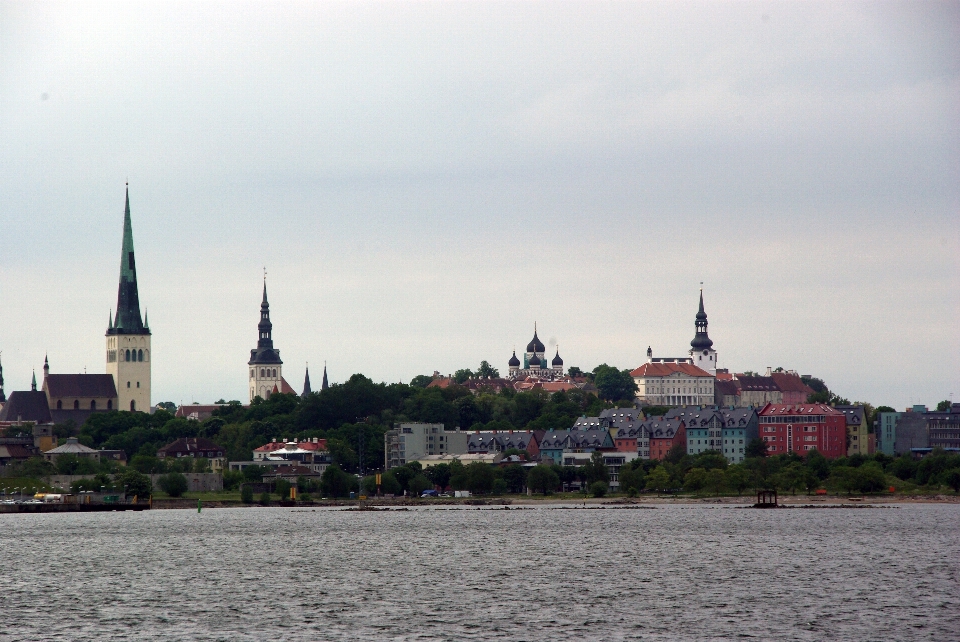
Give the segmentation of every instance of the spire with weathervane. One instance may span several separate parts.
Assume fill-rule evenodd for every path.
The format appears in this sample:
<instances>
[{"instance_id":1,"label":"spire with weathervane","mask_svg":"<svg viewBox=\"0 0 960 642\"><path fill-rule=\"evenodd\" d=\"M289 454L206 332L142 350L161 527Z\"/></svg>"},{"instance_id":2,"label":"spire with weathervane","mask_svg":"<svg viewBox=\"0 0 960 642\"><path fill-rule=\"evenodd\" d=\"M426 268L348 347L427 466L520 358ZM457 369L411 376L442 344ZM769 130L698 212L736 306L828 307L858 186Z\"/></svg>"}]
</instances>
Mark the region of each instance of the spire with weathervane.
<instances>
[{"instance_id":1,"label":"spire with weathervane","mask_svg":"<svg viewBox=\"0 0 960 642\"><path fill-rule=\"evenodd\" d=\"M270 319L270 308L267 296L266 281L266 269L264 269L263 293L260 311L260 320L258 326L258 337L257 348L251 350L250 358L248 362L249 374L250 398L251 402L257 397L267 400L274 390L283 390L282 365L278 350L274 348L272 338L272 323Z\"/></svg>"},{"instance_id":2,"label":"spire with weathervane","mask_svg":"<svg viewBox=\"0 0 960 642\"><path fill-rule=\"evenodd\" d=\"M695 365L711 374L716 376L717 364L717 353L713 348L713 342L709 337L707 331L708 324L707 315L704 310L703 293L702 287L700 291L699 309L695 319L696 334L691 343L689 354Z\"/></svg>"},{"instance_id":3,"label":"spire with weathervane","mask_svg":"<svg viewBox=\"0 0 960 642\"><path fill-rule=\"evenodd\" d=\"M328 381L327 372L326 362L325 361L322 380L321 390L325 390L329 389L329 385Z\"/></svg>"},{"instance_id":4,"label":"spire with weathervane","mask_svg":"<svg viewBox=\"0 0 960 642\"><path fill-rule=\"evenodd\" d=\"M312 392L311 387L309 373L309 367L307 363L305 374L305 378L304 382L303 391L301 397L307 397Z\"/></svg>"},{"instance_id":5,"label":"spire with weathervane","mask_svg":"<svg viewBox=\"0 0 960 642\"><path fill-rule=\"evenodd\" d=\"M143 322L140 311L132 226L129 195L129 188L127 185L125 208L117 307L116 314L108 330L108 334L131 334L140 335L151 334Z\"/></svg>"}]
</instances>

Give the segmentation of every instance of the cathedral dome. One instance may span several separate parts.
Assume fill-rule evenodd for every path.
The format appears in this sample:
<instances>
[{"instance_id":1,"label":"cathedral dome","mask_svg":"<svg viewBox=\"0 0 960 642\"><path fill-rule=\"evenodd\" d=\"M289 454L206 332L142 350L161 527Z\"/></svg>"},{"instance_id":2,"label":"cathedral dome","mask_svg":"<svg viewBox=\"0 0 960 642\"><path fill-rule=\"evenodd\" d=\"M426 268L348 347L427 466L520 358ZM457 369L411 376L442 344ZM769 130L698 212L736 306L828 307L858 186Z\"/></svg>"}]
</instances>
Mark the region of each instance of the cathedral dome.
<instances>
[{"instance_id":1,"label":"cathedral dome","mask_svg":"<svg viewBox=\"0 0 960 642\"><path fill-rule=\"evenodd\" d=\"M551 362L553 366L561 366L563 365L563 361L562 359L559 355L558 348L557 351L556 355L552 360L552 362Z\"/></svg>"},{"instance_id":2,"label":"cathedral dome","mask_svg":"<svg viewBox=\"0 0 960 642\"><path fill-rule=\"evenodd\" d=\"M530 359L528 364L532 367L538 367L542 364L539 358L535 353Z\"/></svg>"},{"instance_id":3,"label":"cathedral dome","mask_svg":"<svg viewBox=\"0 0 960 642\"><path fill-rule=\"evenodd\" d=\"M515 351L514 350L513 354L508 363L509 367L518 367L520 366L520 362L516 355Z\"/></svg>"},{"instance_id":4,"label":"cathedral dome","mask_svg":"<svg viewBox=\"0 0 960 642\"><path fill-rule=\"evenodd\" d=\"M533 338L527 346L526 351L529 353L542 353L545 351L545 347L539 339L535 327L535 333Z\"/></svg>"}]
</instances>

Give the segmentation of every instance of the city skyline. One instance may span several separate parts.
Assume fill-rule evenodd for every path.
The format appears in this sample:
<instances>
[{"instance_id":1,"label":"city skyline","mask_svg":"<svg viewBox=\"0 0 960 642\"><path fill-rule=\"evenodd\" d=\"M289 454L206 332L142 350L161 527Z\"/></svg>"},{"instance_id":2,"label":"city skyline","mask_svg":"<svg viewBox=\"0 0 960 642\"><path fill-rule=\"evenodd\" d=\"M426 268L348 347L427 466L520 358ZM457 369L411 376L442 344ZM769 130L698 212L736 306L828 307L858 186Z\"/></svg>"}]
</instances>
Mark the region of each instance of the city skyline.
<instances>
[{"instance_id":1,"label":"city skyline","mask_svg":"<svg viewBox=\"0 0 960 642\"><path fill-rule=\"evenodd\" d=\"M0 90L1 217L9 249L0 255L0 348L7 391L28 389L30 375L49 353L52 372L104 372L103 333L116 293L125 181L129 178L141 300L154 334L153 403L246 399L245 364L255 343L263 265L267 266L275 345L282 351L286 381L299 388L305 363L328 365L332 382L360 372L379 382L491 363L503 373L513 348L523 348L536 321L548 350L561 343L565 366L636 368L651 345L655 355L682 356L690 346L700 281L721 368L740 371L782 366L822 378L839 395L876 404L931 406L959 391L957 313L960 309L960 161L960 58L956 51L956 5L575 5L549 10L537 5L288 5L280 7L93 5L88 12L69 5L0 5Z\"/></svg>"}]
</instances>

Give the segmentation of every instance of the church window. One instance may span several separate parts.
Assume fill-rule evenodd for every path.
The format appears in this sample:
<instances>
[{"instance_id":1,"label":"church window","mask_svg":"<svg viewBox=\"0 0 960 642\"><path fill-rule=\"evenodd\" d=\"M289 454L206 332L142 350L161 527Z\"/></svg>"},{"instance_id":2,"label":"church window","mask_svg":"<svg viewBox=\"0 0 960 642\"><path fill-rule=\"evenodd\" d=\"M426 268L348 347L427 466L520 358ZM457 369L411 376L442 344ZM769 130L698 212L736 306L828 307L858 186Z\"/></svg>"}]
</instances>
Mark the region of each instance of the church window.
<instances>
[{"instance_id":1,"label":"church window","mask_svg":"<svg viewBox=\"0 0 960 642\"><path fill-rule=\"evenodd\" d=\"M107 408L108 410L112 410L112 400L108 400L107 403Z\"/></svg>"},{"instance_id":2,"label":"church window","mask_svg":"<svg viewBox=\"0 0 960 642\"><path fill-rule=\"evenodd\" d=\"M127 383L127 387L129 390L130 386L130 381L128 381Z\"/></svg>"},{"instance_id":3,"label":"church window","mask_svg":"<svg viewBox=\"0 0 960 642\"><path fill-rule=\"evenodd\" d=\"M129 348L125 353L125 361L129 362L130 360L131 362L131 354Z\"/></svg>"},{"instance_id":4,"label":"church window","mask_svg":"<svg viewBox=\"0 0 960 642\"><path fill-rule=\"evenodd\" d=\"M57 409L60 410L62 409L62 400L58 400L57 403Z\"/></svg>"},{"instance_id":5,"label":"church window","mask_svg":"<svg viewBox=\"0 0 960 642\"><path fill-rule=\"evenodd\" d=\"M262 367L260 370L260 376L263 377L265 376L265 371Z\"/></svg>"},{"instance_id":6,"label":"church window","mask_svg":"<svg viewBox=\"0 0 960 642\"><path fill-rule=\"evenodd\" d=\"M135 400L131 400L130 403L130 412L135 411Z\"/></svg>"},{"instance_id":7,"label":"church window","mask_svg":"<svg viewBox=\"0 0 960 642\"><path fill-rule=\"evenodd\" d=\"M252 379L255 375L255 374L254 370L251 370L250 372L250 376Z\"/></svg>"},{"instance_id":8,"label":"church window","mask_svg":"<svg viewBox=\"0 0 960 642\"><path fill-rule=\"evenodd\" d=\"M96 402L95 400L91 400L90 407L91 410L96 410Z\"/></svg>"},{"instance_id":9,"label":"church window","mask_svg":"<svg viewBox=\"0 0 960 642\"><path fill-rule=\"evenodd\" d=\"M143 351L141 348L138 352L137 360L140 362L144 361L143 360Z\"/></svg>"},{"instance_id":10,"label":"church window","mask_svg":"<svg viewBox=\"0 0 960 642\"><path fill-rule=\"evenodd\" d=\"M79 410L79 400L75 400L74 403L74 408L75 410Z\"/></svg>"},{"instance_id":11,"label":"church window","mask_svg":"<svg viewBox=\"0 0 960 642\"><path fill-rule=\"evenodd\" d=\"M137 382L137 388L140 388L140 382Z\"/></svg>"}]
</instances>

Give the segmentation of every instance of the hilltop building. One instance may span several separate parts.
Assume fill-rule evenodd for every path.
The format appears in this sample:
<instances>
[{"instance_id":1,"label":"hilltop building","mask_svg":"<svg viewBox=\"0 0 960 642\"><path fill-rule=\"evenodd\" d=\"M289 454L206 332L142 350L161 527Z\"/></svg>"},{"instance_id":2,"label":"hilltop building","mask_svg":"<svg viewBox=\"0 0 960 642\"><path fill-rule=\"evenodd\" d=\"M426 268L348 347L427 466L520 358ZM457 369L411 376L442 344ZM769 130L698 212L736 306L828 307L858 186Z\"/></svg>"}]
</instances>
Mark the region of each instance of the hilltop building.
<instances>
[{"instance_id":1,"label":"hilltop building","mask_svg":"<svg viewBox=\"0 0 960 642\"><path fill-rule=\"evenodd\" d=\"M127 188L124 220L118 297L116 314L110 316L106 333L106 371L113 377L118 399L117 409L149 412L151 405L151 333L146 319L141 317L139 301L128 186Z\"/></svg>"},{"instance_id":2,"label":"hilltop building","mask_svg":"<svg viewBox=\"0 0 960 642\"><path fill-rule=\"evenodd\" d=\"M281 392L287 394L297 394L295 390L285 381L282 375L282 362L278 350L274 348L272 338L272 327L265 279L258 328L258 339L257 348L251 350L249 364L249 385L251 402L257 397L268 399L270 395L276 392Z\"/></svg>"},{"instance_id":3,"label":"hilltop building","mask_svg":"<svg viewBox=\"0 0 960 642\"><path fill-rule=\"evenodd\" d=\"M560 356L558 345L554 356L548 364L546 357L545 347L538 337L536 325L533 338L527 345L522 364L514 351L508 362L508 378L512 380L520 380L532 375L542 381L551 381L563 376L563 360Z\"/></svg>"}]
</instances>

